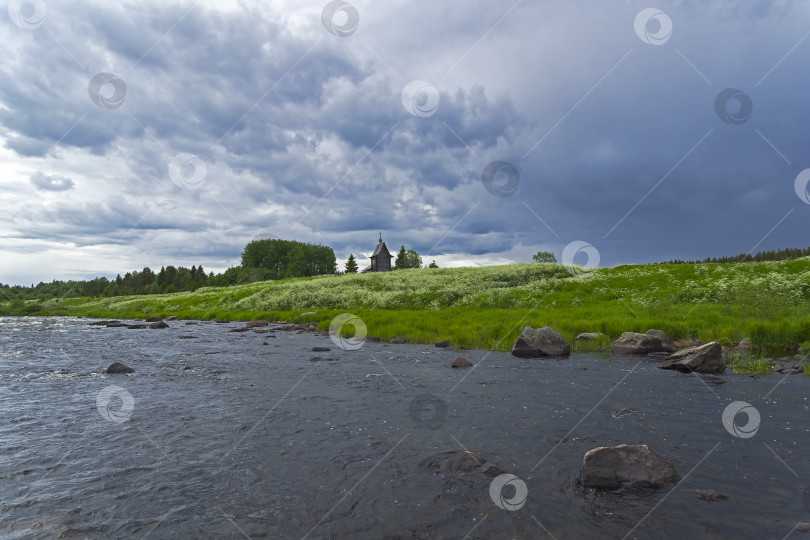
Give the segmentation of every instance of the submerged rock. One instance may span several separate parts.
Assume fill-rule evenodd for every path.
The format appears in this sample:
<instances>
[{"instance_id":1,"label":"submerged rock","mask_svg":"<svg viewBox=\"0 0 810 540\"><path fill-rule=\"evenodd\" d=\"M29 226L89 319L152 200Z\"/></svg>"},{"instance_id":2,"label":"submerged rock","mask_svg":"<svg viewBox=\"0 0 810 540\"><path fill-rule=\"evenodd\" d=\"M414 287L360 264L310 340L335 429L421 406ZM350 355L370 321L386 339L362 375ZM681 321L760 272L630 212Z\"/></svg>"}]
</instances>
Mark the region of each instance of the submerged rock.
<instances>
[{"instance_id":1,"label":"submerged rock","mask_svg":"<svg viewBox=\"0 0 810 540\"><path fill-rule=\"evenodd\" d=\"M621 445L612 447L601 447L593 449L586 453L583 460L582 486L608 489L629 488L659 488L677 482L679 478L677 471L660 455L651 450L647 445Z\"/></svg>"},{"instance_id":2,"label":"submerged rock","mask_svg":"<svg viewBox=\"0 0 810 540\"><path fill-rule=\"evenodd\" d=\"M536 329L526 326L516 340L510 353L515 356L524 358L549 356L551 357L568 356L570 353L570 345L566 338L555 330L549 327L544 327Z\"/></svg>"},{"instance_id":3,"label":"submerged rock","mask_svg":"<svg viewBox=\"0 0 810 540\"><path fill-rule=\"evenodd\" d=\"M246 323L246 327L248 328L252 328L267 327L269 324L269 322L265 320L254 320Z\"/></svg>"},{"instance_id":4,"label":"submerged rock","mask_svg":"<svg viewBox=\"0 0 810 540\"><path fill-rule=\"evenodd\" d=\"M709 502L715 502L723 500L728 500L729 497L720 493L716 491L712 490L691 489L686 491L695 495L702 500Z\"/></svg>"},{"instance_id":5,"label":"submerged rock","mask_svg":"<svg viewBox=\"0 0 810 540\"><path fill-rule=\"evenodd\" d=\"M110 374L126 374L133 373L136 371L125 364L118 362L113 362L105 371L105 373Z\"/></svg>"},{"instance_id":6,"label":"submerged rock","mask_svg":"<svg viewBox=\"0 0 810 540\"><path fill-rule=\"evenodd\" d=\"M468 360L462 357L457 357L452 360L450 367L453 368L460 368L471 367L472 365Z\"/></svg>"},{"instance_id":7,"label":"submerged rock","mask_svg":"<svg viewBox=\"0 0 810 540\"><path fill-rule=\"evenodd\" d=\"M722 353L722 348L720 344L716 342L711 342L701 346L684 349L673 354L658 364L657 368L675 370L685 373L689 373L693 372L713 374L724 373L726 365Z\"/></svg>"},{"instance_id":8,"label":"submerged rock","mask_svg":"<svg viewBox=\"0 0 810 540\"><path fill-rule=\"evenodd\" d=\"M481 454L474 452L458 450L436 454L422 461L419 465L433 471L438 474L470 474L481 475L493 478L506 472L498 466L490 462Z\"/></svg>"},{"instance_id":9,"label":"submerged rock","mask_svg":"<svg viewBox=\"0 0 810 540\"><path fill-rule=\"evenodd\" d=\"M315 346L317 347L313 347L312 350L314 352L328 352L332 350L328 347L320 346Z\"/></svg>"}]
</instances>

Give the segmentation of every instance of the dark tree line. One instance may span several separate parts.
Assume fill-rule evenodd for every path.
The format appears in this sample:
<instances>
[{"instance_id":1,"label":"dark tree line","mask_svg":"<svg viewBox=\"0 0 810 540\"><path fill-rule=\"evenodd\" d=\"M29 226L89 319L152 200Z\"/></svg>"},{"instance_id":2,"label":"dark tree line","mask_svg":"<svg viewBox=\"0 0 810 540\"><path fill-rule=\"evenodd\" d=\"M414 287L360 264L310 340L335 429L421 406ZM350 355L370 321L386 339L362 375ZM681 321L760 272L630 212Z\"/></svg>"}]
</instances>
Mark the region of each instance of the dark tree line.
<instances>
[{"instance_id":1,"label":"dark tree line","mask_svg":"<svg viewBox=\"0 0 810 540\"><path fill-rule=\"evenodd\" d=\"M183 267L165 266L156 273L148 267L121 275L112 280L102 277L84 281L55 281L25 287L0 284L0 302L20 300L43 300L57 298L86 297L106 297L156 294L192 291L204 286L225 286L291 277L303 277L336 273L336 260L332 247L281 240L261 240L248 243L242 254L242 265L230 268L221 274L206 273L202 266Z\"/></svg>"},{"instance_id":2,"label":"dark tree line","mask_svg":"<svg viewBox=\"0 0 810 540\"><path fill-rule=\"evenodd\" d=\"M794 260L800 258L810 256L810 248L803 249L797 248L786 248L784 249L772 250L759 252L754 255L746 254L740 254L733 256L713 257L700 260L694 260L686 261L678 259L656 264L685 264L708 263L728 263L753 262Z\"/></svg>"}]
</instances>

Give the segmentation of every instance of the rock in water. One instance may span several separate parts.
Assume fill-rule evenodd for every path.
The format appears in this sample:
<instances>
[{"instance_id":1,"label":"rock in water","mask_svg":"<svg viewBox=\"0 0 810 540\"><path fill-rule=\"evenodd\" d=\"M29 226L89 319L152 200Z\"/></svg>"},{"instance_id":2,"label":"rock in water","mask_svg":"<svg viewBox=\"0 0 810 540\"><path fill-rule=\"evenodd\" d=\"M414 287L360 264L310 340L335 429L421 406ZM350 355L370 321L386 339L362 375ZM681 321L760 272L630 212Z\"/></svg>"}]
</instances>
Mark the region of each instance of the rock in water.
<instances>
[{"instance_id":1,"label":"rock in water","mask_svg":"<svg viewBox=\"0 0 810 540\"><path fill-rule=\"evenodd\" d=\"M110 374L125 374L134 373L135 370L124 364L119 362L113 362L105 371L105 373Z\"/></svg>"},{"instance_id":2,"label":"rock in water","mask_svg":"<svg viewBox=\"0 0 810 540\"><path fill-rule=\"evenodd\" d=\"M162 321L155 322L150 325L151 330L152 329L158 329L169 328L169 325L164 322L161 320Z\"/></svg>"},{"instance_id":3,"label":"rock in water","mask_svg":"<svg viewBox=\"0 0 810 540\"><path fill-rule=\"evenodd\" d=\"M555 330L549 327L544 327L536 329L526 326L513 345L511 353L515 356L525 358L532 357L553 356L551 357L568 356L570 353L570 345L566 338Z\"/></svg>"},{"instance_id":4,"label":"rock in water","mask_svg":"<svg viewBox=\"0 0 810 540\"><path fill-rule=\"evenodd\" d=\"M441 474L451 474L455 473L474 474L482 474L488 477L495 477L506 472L498 466L490 462L483 456L479 453L461 450L440 453L423 460L420 465Z\"/></svg>"},{"instance_id":5,"label":"rock in water","mask_svg":"<svg viewBox=\"0 0 810 540\"><path fill-rule=\"evenodd\" d=\"M718 492L713 490L692 489L690 490L686 490L690 493L692 493L702 500L709 502L715 502L729 499L729 497Z\"/></svg>"},{"instance_id":6,"label":"rock in water","mask_svg":"<svg viewBox=\"0 0 810 540\"><path fill-rule=\"evenodd\" d=\"M445 339L434 343L434 346L440 348L444 348L448 347L450 343L450 339Z\"/></svg>"},{"instance_id":7,"label":"rock in water","mask_svg":"<svg viewBox=\"0 0 810 540\"><path fill-rule=\"evenodd\" d=\"M157 322L162 320L162 318L157 316L152 316L145 319L145 322L154 323L152 322Z\"/></svg>"},{"instance_id":8,"label":"rock in water","mask_svg":"<svg viewBox=\"0 0 810 540\"><path fill-rule=\"evenodd\" d=\"M460 368L471 367L472 365L468 360L462 357L454 358L450 365L451 368Z\"/></svg>"},{"instance_id":9,"label":"rock in water","mask_svg":"<svg viewBox=\"0 0 810 540\"><path fill-rule=\"evenodd\" d=\"M679 478L677 471L661 456L653 451L646 445L621 445L613 447L602 447L591 450L585 454L583 461L582 486L589 487L610 489L627 488L659 488L677 482Z\"/></svg>"},{"instance_id":10,"label":"rock in water","mask_svg":"<svg viewBox=\"0 0 810 540\"><path fill-rule=\"evenodd\" d=\"M660 351L673 353L677 351L678 348L674 341L664 332L660 330L650 329L645 334L645 335L657 337L661 340L661 347Z\"/></svg>"},{"instance_id":11,"label":"rock in water","mask_svg":"<svg viewBox=\"0 0 810 540\"><path fill-rule=\"evenodd\" d=\"M720 344L716 342L711 342L704 345L684 349L671 355L658 364L657 368L675 370L686 373L692 372L714 374L723 373L725 370L725 362L722 357L722 348Z\"/></svg>"},{"instance_id":12,"label":"rock in water","mask_svg":"<svg viewBox=\"0 0 810 540\"><path fill-rule=\"evenodd\" d=\"M663 351L662 346L661 339L657 336L632 332L626 332L621 335L619 339L613 342L612 347L613 354L648 354Z\"/></svg>"},{"instance_id":13,"label":"rock in water","mask_svg":"<svg viewBox=\"0 0 810 540\"><path fill-rule=\"evenodd\" d=\"M405 344L406 342L405 338L401 336L398 336L390 340L390 343L395 344Z\"/></svg>"}]
</instances>

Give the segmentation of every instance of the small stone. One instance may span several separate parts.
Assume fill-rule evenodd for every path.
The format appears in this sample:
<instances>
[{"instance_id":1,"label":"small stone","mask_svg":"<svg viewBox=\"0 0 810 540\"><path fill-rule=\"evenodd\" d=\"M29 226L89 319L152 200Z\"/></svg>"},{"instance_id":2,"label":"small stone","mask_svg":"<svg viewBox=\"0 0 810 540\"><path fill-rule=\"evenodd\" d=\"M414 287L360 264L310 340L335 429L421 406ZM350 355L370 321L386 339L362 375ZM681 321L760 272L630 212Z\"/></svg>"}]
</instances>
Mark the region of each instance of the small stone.
<instances>
[{"instance_id":1,"label":"small stone","mask_svg":"<svg viewBox=\"0 0 810 540\"><path fill-rule=\"evenodd\" d=\"M105 373L110 374L125 374L134 373L135 370L124 364L119 362L113 362L105 371Z\"/></svg>"},{"instance_id":2,"label":"small stone","mask_svg":"<svg viewBox=\"0 0 810 540\"><path fill-rule=\"evenodd\" d=\"M149 322L149 323L161 321L162 319L161 317L153 316L152 316L145 319L145 322Z\"/></svg>"},{"instance_id":3,"label":"small stone","mask_svg":"<svg viewBox=\"0 0 810 540\"><path fill-rule=\"evenodd\" d=\"M381 342L381 338L378 336L367 336L365 339L365 341L369 342L373 342L378 343L376 342Z\"/></svg>"},{"instance_id":4,"label":"small stone","mask_svg":"<svg viewBox=\"0 0 810 540\"><path fill-rule=\"evenodd\" d=\"M471 367L472 365L468 360L462 357L457 357L452 360L450 367L453 368L460 368Z\"/></svg>"},{"instance_id":5,"label":"small stone","mask_svg":"<svg viewBox=\"0 0 810 540\"><path fill-rule=\"evenodd\" d=\"M313 352L328 352L332 350L328 347L318 346L314 347L312 349Z\"/></svg>"},{"instance_id":6,"label":"small stone","mask_svg":"<svg viewBox=\"0 0 810 540\"><path fill-rule=\"evenodd\" d=\"M395 344L405 344L406 342L405 338L401 336L398 336L390 340L390 343Z\"/></svg>"},{"instance_id":7,"label":"small stone","mask_svg":"<svg viewBox=\"0 0 810 540\"><path fill-rule=\"evenodd\" d=\"M177 339L197 339L197 337L196 336L186 335L181 335L177 337L179 338Z\"/></svg>"},{"instance_id":8,"label":"small stone","mask_svg":"<svg viewBox=\"0 0 810 540\"><path fill-rule=\"evenodd\" d=\"M155 322L150 325L151 330L152 329L160 329L169 328L169 325L164 322L161 320L162 321Z\"/></svg>"},{"instance_id":9,"label":"small stone","mask_svg":"<svg viewBox=\"0 0 810 540\"><path fill-rule=\"evenodd\" d=\"M591 333L581 333L576 336L575 341L590 341L595 340L602 336L602 333L589 332Z\"/></svg>"},{"instance_id":10,"label":"small stone","mask_svg":"<svg viewBox=\"0 0 810 540\"><path fill-rule=\"evenodd\" d=\"M310 358L310 361L315 362L329 361L333 361L336 359L332 358L325 358L317 356Z\"/></svg>"},{"instance_id":11,"label":"small stone","mask_svg":"<svg viewBox=\"0 0 810 540\"><path fill-rule=\"evenodd\" d=\"M449 339L445 339L434 343L434 346L440 348L445 348L449 346L450 345L450 341Z\"/></svg>"},{"instance_id":12,"label":"small stone","mask_svg":"<svg viewBox=\"0 0 810 540\"><path fill-rule=\"evenodd\" d=\"M165 319L167 321L175 321L179 320L179 317L177 316L170 316Z\"/></svg>"}]
</instances>

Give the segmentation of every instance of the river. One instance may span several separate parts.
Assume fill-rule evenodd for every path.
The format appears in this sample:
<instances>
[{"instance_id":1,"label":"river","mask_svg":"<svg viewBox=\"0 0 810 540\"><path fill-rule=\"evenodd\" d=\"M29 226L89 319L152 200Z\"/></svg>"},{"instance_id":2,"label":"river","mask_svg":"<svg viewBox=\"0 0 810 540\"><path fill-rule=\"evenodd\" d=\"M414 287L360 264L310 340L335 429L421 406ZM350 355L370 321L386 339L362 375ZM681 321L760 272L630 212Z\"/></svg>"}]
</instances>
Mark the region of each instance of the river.
<instances>
[{"instance_id":1,"label":"river","mask_svg":"<svg viewBox=\"0 0 810 540\"><path fill-rule=\"evenodd\" d=\"M138 330L89 326L86 318L0 318L0 538L125 538L498 539L727 538L776 539L805 536L796 526L810 519L810 463L809 379L801 375L699 377L657 369L651 360L581 352L562 360L524 360L501 352L441 350L432 346L365 342L358 350L341 350L327 335L276 330L266 334L228 332L242 324L168 322L171 328ZM578 483L584 454L593 447L644 443L671 462L682 478L676 486L659 490L606 492L583 489ZM436 453L464 449L478 452L526 484L526 501L518 510L499 508L489 493L490 481L472 478L456 484L419 464ZM735 401L750 404L761 417L755 434L736 434L722 423L724 410ZM137 370L130 375L107 375L103 369L117 360ZM694 490L715 490L729 499L710 503L695 496ZM476 367L452 370L447 365L457 355L469 359Z\"/></svg>"}]
</instances>

